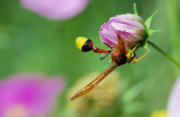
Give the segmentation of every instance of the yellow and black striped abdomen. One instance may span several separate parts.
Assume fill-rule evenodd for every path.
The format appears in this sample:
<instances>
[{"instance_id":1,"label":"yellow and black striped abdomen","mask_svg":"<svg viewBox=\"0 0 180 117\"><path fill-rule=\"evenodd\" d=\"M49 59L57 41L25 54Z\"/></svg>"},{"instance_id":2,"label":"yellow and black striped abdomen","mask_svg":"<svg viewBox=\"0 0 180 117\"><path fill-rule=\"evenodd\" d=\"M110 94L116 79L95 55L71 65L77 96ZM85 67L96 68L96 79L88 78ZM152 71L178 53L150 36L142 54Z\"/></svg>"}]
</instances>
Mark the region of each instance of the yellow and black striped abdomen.
<instances>
[{"instance_id":1,"label":"yellow and black striped abdomen","mask_svg":"<svg viewBox=\"0 0 180 117\"><path fill-rule=\"evenodd\" d=\"M91 40L87 38L83 37L78 37L76 40L76 45L78 48L80 50L84 52L88 52L88 51L92 50L93 46L93 44Z\"/></svg>"}]
</instances>

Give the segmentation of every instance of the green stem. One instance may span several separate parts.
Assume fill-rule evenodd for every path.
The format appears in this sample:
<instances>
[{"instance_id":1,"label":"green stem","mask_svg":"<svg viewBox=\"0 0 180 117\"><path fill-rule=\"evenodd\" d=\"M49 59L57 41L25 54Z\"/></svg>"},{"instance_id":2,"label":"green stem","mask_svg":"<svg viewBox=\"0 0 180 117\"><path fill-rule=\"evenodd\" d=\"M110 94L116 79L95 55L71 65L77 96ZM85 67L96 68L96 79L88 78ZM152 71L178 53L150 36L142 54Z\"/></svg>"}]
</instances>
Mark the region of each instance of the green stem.
<instances>
[{"instance_id":1,"label":"green stem","mask_svg":"<svg viewBox=\"0 0 180 117\"><path fill-rule=\"evenodd\" d=\"M161 48L157 45L151 41L149 40L147 41L149 45L150 44L152 46L162 54L175 64L180 68L180 63L177 61L171 56Z\"/></svg>"}]
</instances>

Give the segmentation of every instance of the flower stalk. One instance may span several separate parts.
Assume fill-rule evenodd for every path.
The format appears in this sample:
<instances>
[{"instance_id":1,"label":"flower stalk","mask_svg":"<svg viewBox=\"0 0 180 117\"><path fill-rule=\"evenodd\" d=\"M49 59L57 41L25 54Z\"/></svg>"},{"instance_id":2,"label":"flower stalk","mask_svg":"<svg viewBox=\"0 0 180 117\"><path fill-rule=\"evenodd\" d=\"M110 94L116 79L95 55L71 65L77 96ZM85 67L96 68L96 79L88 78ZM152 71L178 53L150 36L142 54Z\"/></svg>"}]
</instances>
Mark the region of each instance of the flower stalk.
<instances>
[{"instance_id":1,"label":"flower stalk","mask_svg":"<svg viewBox=\"0 0 180 117\"><path fill-rule=\"evenodd\" d=\"M171 61L177 66L180 68L180 63L171 56L160 47L151 41L149 40L147 41L148 43L149 44L162 54Z\"/></svg>"}]
</instances>

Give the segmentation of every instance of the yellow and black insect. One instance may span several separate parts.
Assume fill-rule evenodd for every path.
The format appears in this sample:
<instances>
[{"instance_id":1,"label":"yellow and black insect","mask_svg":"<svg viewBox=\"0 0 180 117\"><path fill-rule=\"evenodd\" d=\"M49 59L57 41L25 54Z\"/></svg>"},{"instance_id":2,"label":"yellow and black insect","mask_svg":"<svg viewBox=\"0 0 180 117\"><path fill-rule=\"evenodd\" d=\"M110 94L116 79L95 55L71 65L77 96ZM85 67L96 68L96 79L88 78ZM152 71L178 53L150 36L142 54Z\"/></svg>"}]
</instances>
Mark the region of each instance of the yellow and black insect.
<instances>
[{"instance_id":1,"label":"yellow and black insect","mask_svg":"<svg viewBox=\"0 0 180 117\"><path fill-rule=\"evenodd\" d=\"M140 45L138 43L132 50L126 49L125 50L124 41L122 39L121 35L118 32L117 36L118 40L118 46L117 48L109 46L107 46L111 48L111 51L107 50L100 49L96 47L93 47L93 43L90 39L83 37L78 37L76 40L76 44L80 51L87 52L91 50L97 53L107 53L106 56L101 57L100 60L104 59L110 52L111 58L111 60L114 64L105 70L95 79L79 91L72 97L68 100L73 100L78 98L86 94L90 91L97 85L109 74L115 69L119 66L125 64L125 63L129 63L131 62L135 63L147 55L148 51L147 49L146 52L142 57L138 59L136 54L135 53L136 48ZM109 44L103 43L107 45Z\"/></svg>"}]
</instances>

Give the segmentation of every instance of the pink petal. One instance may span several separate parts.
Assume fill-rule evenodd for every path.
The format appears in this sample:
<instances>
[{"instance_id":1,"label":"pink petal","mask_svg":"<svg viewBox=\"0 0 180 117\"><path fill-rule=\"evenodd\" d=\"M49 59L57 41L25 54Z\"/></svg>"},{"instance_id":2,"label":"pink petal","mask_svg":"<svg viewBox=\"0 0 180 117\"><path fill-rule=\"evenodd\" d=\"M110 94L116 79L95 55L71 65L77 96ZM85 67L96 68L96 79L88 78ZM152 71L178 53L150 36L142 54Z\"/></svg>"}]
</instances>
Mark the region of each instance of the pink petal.
<instances>
[{"instance_id":1,"label":"pink petal","mask_svg":"<svg viewBox=\"0 0 180 117\"><path fill-rule=\"evenodd\" d=\"M25 109L28 113L28 117L34 117L38 115L48 115L52 110L54 106L56 97L59 95L63 88L65 83L63 79L59 76L53 77L48 79L42 75L36 75L38 74L32 75L27 75L19 74L21 75L17 75L11 76L2 81L0 81L0 116L8 112L8 109L15 106L19 106L19 105L25 108Z\"/></svg>"},{"instance_id":2,"label":"pink petal","mask_svg":"<svg viewBox=\"0 0 180 117\"><path fill-rule=\"evenodd\" d=\"M45 17L56 20L61 19L67 19L77 15L78 14L86 7L89 1L90 0L21 0L22 5L26 8L35 12Z\"/></svg>"},{"instance_id":3,"label":"pink petal","mask_svg":"<svg viewBox=\"0 0 180 117\"><path fill-rule=\"evenodd\" d=\"M144 28L142 19L138 16L133 14L126 14L122 15L119 15L115 17L111 17L107 24L104 23L101 27L101 30L99 32L102 39L102 40L110 46L114 46L116 47L118 46L117 37L117 33L123 34L121 36L125 43L125 47L127 48L131 48L135 46L138 42L143 40L144 38L144 33L147 33L145 27Z\"/></svg>"}]
</instances>

